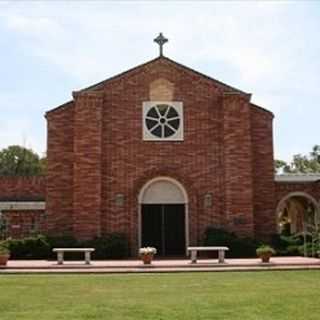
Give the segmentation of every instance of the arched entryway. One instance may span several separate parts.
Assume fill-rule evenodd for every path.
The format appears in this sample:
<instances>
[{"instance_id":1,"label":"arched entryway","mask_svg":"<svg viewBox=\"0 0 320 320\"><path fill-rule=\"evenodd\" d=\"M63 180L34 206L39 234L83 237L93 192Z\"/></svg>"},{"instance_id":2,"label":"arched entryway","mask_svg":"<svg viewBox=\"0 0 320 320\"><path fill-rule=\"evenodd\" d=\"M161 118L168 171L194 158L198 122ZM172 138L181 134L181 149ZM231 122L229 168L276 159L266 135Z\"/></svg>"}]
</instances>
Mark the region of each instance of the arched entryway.
<instances>
[{"instance_id":1,"label":"arched entryway","mask_svg":"<svg viewBox=\"0 0 320 320\"><path fill-rule=\"evenodd\" d=\"M277 220L278 230L280 234L289 235L299 234L311 230L319 224L319 213L320 215L319 205L315 199L310 195L306 193L302 192L293 192L282 198L277 207Z\"/></svg>"},{"instance_id":2,"label":"arched entryway","mask_svg":"<svg viewBox=\"0 0 320 320\"><path fill-rule=\"evenodd\" d=\"M174 179L166 177L158 177L145 184L141 190L139 196L139 232L138 236L139 242L139 247L150 246L156 247L159 256L181 256L186 254L186 248L188 244L188 199L187 194L184 188L179 182Z\"/></svg>"}]
</instances>

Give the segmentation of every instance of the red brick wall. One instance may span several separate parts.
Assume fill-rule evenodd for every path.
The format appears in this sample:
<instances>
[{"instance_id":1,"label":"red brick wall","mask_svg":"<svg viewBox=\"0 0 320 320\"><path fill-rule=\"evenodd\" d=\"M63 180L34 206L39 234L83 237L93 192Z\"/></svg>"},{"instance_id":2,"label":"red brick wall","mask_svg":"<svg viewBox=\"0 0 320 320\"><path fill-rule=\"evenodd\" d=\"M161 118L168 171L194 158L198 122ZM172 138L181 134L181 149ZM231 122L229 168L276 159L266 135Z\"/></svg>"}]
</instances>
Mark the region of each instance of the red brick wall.
<instances>
[{"instance_id":1,"label":"red brick wall","mask_svg":"<svg viewBox=\"0 0 320 320\"><path fill-rule=\"evenodd\" d=\"M0 178L0 200L37 200L46 198L47 223L44 215L39 212L6 212L15 227L10 232L16 236L28 234L32 219L38 219L38 225L50 234L61 235L71 234L79 238L90 238L112 232L123 232L128 235L134 252L138 244L138 196L143 185L153 178L163 176L174 178L184 186L188 195L190 244L200 243L206 228L211 225L233 231L242 236L265 238L276 230L275 208L279 201L290 192L302 191L320 199L320 183L296 184L274 182L272 129L272 114L250 103L250 96L233 89L181 66L165 58L161 58L100 84L91 90L74 93L74 100L48 113L48 173L47 178ZM184 141L142 141L142 102L152 100L150 85L160 79L160 83L169 83L170 101L183 101L184 123ZM204 207L204 197L209 193L213 195L212 206ZM121 207L115 203L117 194L124 194L124 203ZM161 88L163 94L167 94L165 88ZM154 85L152 95L157 91Z\"/></svg>"},{"instance_id":2,"label":"red brick wall","mask_svg":"<svg viewBox=\"0 0 320 320\"><path fill-rule=\"evenodd\" d=\"M225 198L225 209L224 213L228 221L229 229L241 236L248 236L253 237L253 201L252 178L252 159L250 110L249 98L233 94L225 94L223 104L223 147L223 155L224 153L223 163L225 182L224 188Z\"/></svg>"},{"instance_id":3,"label":"red brick wall","mask_svg":"<svg viewBox=\"0 0 320 320\"><path fill-rule=\"evenodd\" d=\"M74 221L74 233L80 238L86 239L95 236L100 236L100 229L101 225L100 221L101 211L101 138L103 96L96 93L89 93L75 94L74 132L74 166L73 195Z\"/></svg>"},{"instance_id":4,"label":"red brick wall","mask_svg":"<svg viewBox=\"0 0 320 320\"><path fill-rule=\"evenodd\" d=\"M266 112L257 107L251 107L251 128L252 150L253 187L254 195L254 214L255 236L258 238L265 238L269 235L276 232L276 228L274 216L275 206L274 172L273 157L273 141L272 122L273 118L272 114Z\"/></svg>"},{"instance_id":5,"label":"red brick wall","mask_svg":"<svg viewBox=\"0 0 320 320\"><path fill-rule=\"evenodd\" d=\"M102 211L103 231L122 231L130 234L132 244L137 245L138 211L137 197L143 184L152 178L159 176L169 176L178 180L184 185L190 198L189 203L190 241L194 244L200 241L207 226L214 224L218 226L225 225L225 219L223 201L225 190L223 182L224 177L223 162L223 139L222 122L223 108L222 104L223 92L221 88L195 74L184 71L164 61L160 61L140 72L134 73L106 85L103 113L102 170L103 195ZM160 77L174 83L174 101L182 101L184 109L184 142L162 142L142 141L142 102L149 100L149 84ZM213 207L204 209L203 204L204 195L209 192L214 195ZM125 208L115 206L115 198L117 193L124 193L126 200ZM242 176L251 174L238 171L236 174ZM247 208L238 208L240 212L247 212Z\"/></svg>"},{"instance_id":6,"label":"red brick wall","mask_svg":"<svg viewBox=\"0 0 320 320\"><path fill-rule=\"evenodd\" d=\"M48 232L52 234L73 234L73 163L74 159L73 148L74 125L73 122L74 108L72 104L59 109L54 112L47 114L47 130L48 134L47 151L47 158L48 162L47 173L47 199L46 206L48 214Z\"/></svg>"},{"instance_id":7,"label":"red brick wall","mask_svg":"<svg viewBox=\"0 0 320 320\"><path fill-rule=\"evenodd\" d=\"M46 178L41 176L35 177L0 177L0 201L45 201L46 195ZM46 233L46 224L45 213L43 210L11 211L2 211L7 223L7 229L6 236L14 238L22 238L30 235L33 231L35 232ZM34 230L31 229L34 225Z\"/></svg>"},{"instance_id":8,"label":"red brick wall","mask_svg":"<svg viewBox=\"0 0 320 320\"><path fill-rule=\"evenodd\" d=\"M152 63L129 72L122 76L100 85L96 93L79 93L75 95L75 102L72 106L60 108L48 114L48 210L50 230L62 233L72 231L77 237L86 238L109 232L124 232L129 236L133 248L137 248L138 234L138 195L143 185L151 179L160 176L168 176L176 179L183 184L188 194L190 244L199 243L207 226L213 225L234 231L240 235L253 236L255 232L260 235L260 229L254 229L254 223L264 220L269 213L273 204L266 205L260 193L263 187L260 176L266 179L268 187L272 195L271 175L272 159L272 116L267 112L250 105L248 96L244 94L228 95L224 94L229 88L164 59L158 59ZM184 117L184 141L156 142L142 140L142 102L150 100L149 84L160 78L165 79L174 85L172 101L183 101ZM203 202L206 193L213 193L213 206L205 208ZM124 206L117 206L115 200L119 192L125 196ZM253 186L257 187L258 192L253 190ZM258 142L260 146L252 146Z\"/></svg>"},{"instance_id":9,"label":"red brick wall","mask_svg":"<svg viewBox=\"0 0 320 320\"><path fill-rule=\"evenodd\" d=\"M33 177L29 177L0 177L0 201L31 200L44 200L46 195L46 178L41 176Z\"/></svg>"},{"instance_id":10,"label":"red brick wall","mask_svg":"<svg viewBox=\"0 0 320 320\"><path fill-rule=\"evenodd\" d=\"M302 192L307 194L312 197L317 201L320 207L320 181L316 181L318 182L294 182L296 183L290 182L275 182L276 195L275 200L276 198L276 205L275 203L276 207L283 198L291 193L298 192Z\"/></svg>"},{"instance_id":11,"label":"red brick wall","mask_svg":"<svg viewBox=\"0 0 320 320\"><path fill-rule=\"evenodd\" d=\"M28 210L22 211L24 210L15 211L9 210L11 211L3 211L2 213L5 219L7 227L5 233L5 237L9 238L8 237L16 239L23 238L37 234L44 234L47 232L46 217L45 212L41 210Z\"/></svg>"}]
</instances>

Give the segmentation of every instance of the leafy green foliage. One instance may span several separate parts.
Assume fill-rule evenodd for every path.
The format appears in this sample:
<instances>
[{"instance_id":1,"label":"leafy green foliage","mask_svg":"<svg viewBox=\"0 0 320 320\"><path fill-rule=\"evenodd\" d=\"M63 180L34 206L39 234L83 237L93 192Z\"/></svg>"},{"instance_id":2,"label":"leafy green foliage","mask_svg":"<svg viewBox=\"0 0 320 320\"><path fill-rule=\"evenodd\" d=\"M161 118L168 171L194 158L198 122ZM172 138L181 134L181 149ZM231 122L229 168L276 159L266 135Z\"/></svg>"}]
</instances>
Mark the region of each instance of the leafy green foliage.
<instances>
[{"instance_id":1,"label":"leafy green foliage","mask_svg":"<svg viewBox=\"0 0 320 320\"><path fill-rule=\"evenodd\" d=\"M0 255L6 255L10 254L10 250L9 250L7 241L0 241Z\"/></svg>"},{"instance_id":2,"label":"leafy green foliage","mask_svg":"<svg viewBox=\"0 0 320 320\"><path fill-rule=\"evenodd\" d=\"M302 234L296 235L284 236L286 235L274 235L271 242L272 246L276 249L277 255L282 256L302 256L306 253L309 257L317 255L317 252L320 251L320 242L319 240L320 234L316 233L312 235L312 237L310 233L306 235L306 244L304 244L304 238Z\"/></svg>"},{"instance_id":3,"label":"leafy green foliage","mask_svg":"<svg viewBox=\"0 0 320 320\"><path fill-rule=\"evenodd\" d=\"M288 236L277 234L276 234L272 237L271 244L274 248L276 248L277 253L281 256L295 256L300 255L299 249L302 244L303 246L303 239L302 237L292 236Z\"/></svg>"},{"instance_id":4,"label":"leafy green foliage","mask_svg":"<svg viewBox=\"0 0 320 320\"><path fill-rule=\"evenodd\" d=\"M276 172L280 172L281 170L285 173L320 173L320 145L315 145L312 150L308 155L297 154L293 156L293 161L289 164L282 160L275 160L275 164L274 162Z\"/></svg>"},{"instance_id":5,"label":"leafy green foliage","mask_svg":"<svg viewBox=\"0 0 320 320\"><path fill-rule=\"evenodd\" d=\"M41 159L37 154L30 149L15 145L13 145L0 151L0 176L26 176L41 175L45 174L46 170L46 159L44 158Z\"/></svg>"},{"instance_id":6,"label":"leafy green foliage","mask_svg":"<svg viewBox=\"0 0 320 320\"><path fill-rule=\"evenodd\" d=\"M48 236L47 239L49 243L51 248L75 248L80 246L81 245L79 241L73 237L68 235L66 236Z\"/></svg>"},{"instance_id":7,"label":"leafy green foliage","mask_svg":"<svg viewBox=\"0 0 320 320\"><path fill-rule=\"evenodd\" d=\"M12 259L45 259L49 256L50 250L50 246L46 237L41 235L34 237L30 237L22 239L14 239L8 240L8 247L10 250Z\"/></svg>"},{"instance_id":8,"label":"leafy green foliage","mask_svg":"<svg viewBox=\"0 0 320 320\"><path fill-rule=\"evenodd\" d=\"M129 255L128 239L123 235L114 233L116 234L110 234L102 237L87 241L79 241L71 236L49 237L41 235L20 239L13 239L7 240L8 246L11 252L11 257L14 259L49 259L47 258L55 259L57 254L52 252L52 248L61 248L92 247L96 249L92 256L95 259L123 258ZM65 258L69 260L76 259L83 259L83 254L79 253L68 253Z\"/></svg>"},{"instance_id":9,"label":"leafy green foliage","mask_svg":"<svg viewBox=\"0 0 320 320\"><path fill-rule=\"evenodd\" d=\"M290 169L290 167L286 162L282 160L276 160L278 159L274 160L274 162L275 172L277 173L281 171L286 172Z\"/></svg>"},{"instance_id":10,"label":"leafy green foliage","mask_svg":"<svg viewBox=\"0 0 320 320\"><path fill-rule=\"evenodd\" d=\"M91 247L95 248L95 251L92 255L94 259L111 259L109 258L118 259L124 258L129 256L129 246L128 241L125 235L116 233L108 234L108 235L91 240L84 243L84 246Z\"/></svg>"},{"instance_id":11,"label":"leafy green foliage","mask_svg":"<svg viewBox=\"0 0 320 320\"><path fill-rule=\"evenodd\" d=\"M7 229L6 221L4 216L0 211L0 240L5 239L6 237L6 227Z\"/></svg>"},{"instance_id":12,"label":"leafy green foliage","mask_svg":"<svg viewBox=\"0 0 320 320\"><path fill-rule=\"evenodd\" d=\"M271 246L264 244L262 245L260 245L256 250L256 254L259 256L263 256L261 255L268 254L272 255L276 254L276 252Z\"/></svg>"},{"instance_id":13,"label":"leafy green foliage","mask_svg":"<svg viewBox=\"0 0 320 320\"><path fill-rule=\"evenodd\" d=\"M204 244L206 246L226 246L230 249L227 253L228 257L236 258L255 257L256 255L256 249L259 244L256 240L248 238L239 238L233 233L228 232L222 229L217 228L213 227L208 227L205 233Z\"/></svg>"}]
</instances>

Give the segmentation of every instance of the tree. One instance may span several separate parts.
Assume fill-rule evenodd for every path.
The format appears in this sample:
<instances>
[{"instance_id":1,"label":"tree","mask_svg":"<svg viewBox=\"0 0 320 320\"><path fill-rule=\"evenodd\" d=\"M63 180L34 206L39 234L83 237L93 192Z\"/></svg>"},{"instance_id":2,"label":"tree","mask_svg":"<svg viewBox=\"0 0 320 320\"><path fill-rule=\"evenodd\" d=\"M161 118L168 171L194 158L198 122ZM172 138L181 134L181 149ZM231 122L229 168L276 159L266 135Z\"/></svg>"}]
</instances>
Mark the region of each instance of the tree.
<instances>
[{"instance_id":1,"label":"tree","mask_svg":"<svg viewBox=\"0 0 320 320\"><path fill-rule=\"evenodd\" d=\"M281 171L286 171L288 169L288 165L285 161L281 160L274 160L274 162L275 172L278 173Z\"/></svg>"},{"instance_id":2,"label":"tree","mask_svg":"<svg viewBox=\"0 0 320 320\"><path fill-rule=\"evenodd\" d=\"M281 170L285 173L320 173L320 145L315 145L312 149L312 151L307 155L297 154L293 156L293 161L289 164L288 165L285 161L279 160L275 160L275 169L277 173Z\"/></svg>"},{"instance_id":3,"label":"tree","mask_svg":"<svg viewBox=\"0 0 320 320\"><path fill-rule=\"evenodd\" d=\"M310 155L313 160L318 162L319 164L320 162L320 145L315 145L313 148L312 153L311 151Z\"/></svg>"},{"instance_id":4,"label":"tree","mask_svg":"<svg viewBox=\"0 0 320 320\"><path fill-rule=\"evenodd\" d=\"M0 151L0 176L25 176L40 175L45 174L45 158L40 158L38 154L31 150L17 145L13 145Z\"/></svg>"}]
</instances>

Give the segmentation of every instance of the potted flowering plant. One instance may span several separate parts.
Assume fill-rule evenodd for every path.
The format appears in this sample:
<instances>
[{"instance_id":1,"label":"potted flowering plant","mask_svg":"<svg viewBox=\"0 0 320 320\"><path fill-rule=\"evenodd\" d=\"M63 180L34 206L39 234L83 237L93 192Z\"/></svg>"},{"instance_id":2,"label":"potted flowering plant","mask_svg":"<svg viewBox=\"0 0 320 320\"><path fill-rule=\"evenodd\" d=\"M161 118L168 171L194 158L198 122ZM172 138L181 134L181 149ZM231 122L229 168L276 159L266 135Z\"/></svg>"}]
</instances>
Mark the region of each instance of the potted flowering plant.
<instances>
[{"instance_id":1,"label":"potted flowering plant","mask_svg":"<svg viewBox=\"0 0 320 320\"><path fill-rule=\"evenodd\" d=\"M5 241L1 241L0 244L0 266L6 266L7 262L8 261L10 256L10 252Z\"/></svg>"},{"instance_id":2,"label":"potted flowering plant","mask_svg":"<svg viewBox=\"0 0 320 320\"><path fill-rule=\"evenodd\" d=\"M270 257L276 253L274 249L268 245L262 245L256 249L257 256L260 257L263 263L269 263Z\"/></svg>"},{"instance_id":3,"label":"potted flowering plant","mask_svg":"<svg viewBox=\"0 0 320 320\"><path fill-rule=\"evenodd\" d=\"M152 247L144 247L139 249L139 254L144 264L151 264L153 257L157 252L156 248Z\"/></svg>"}]
</instances>

